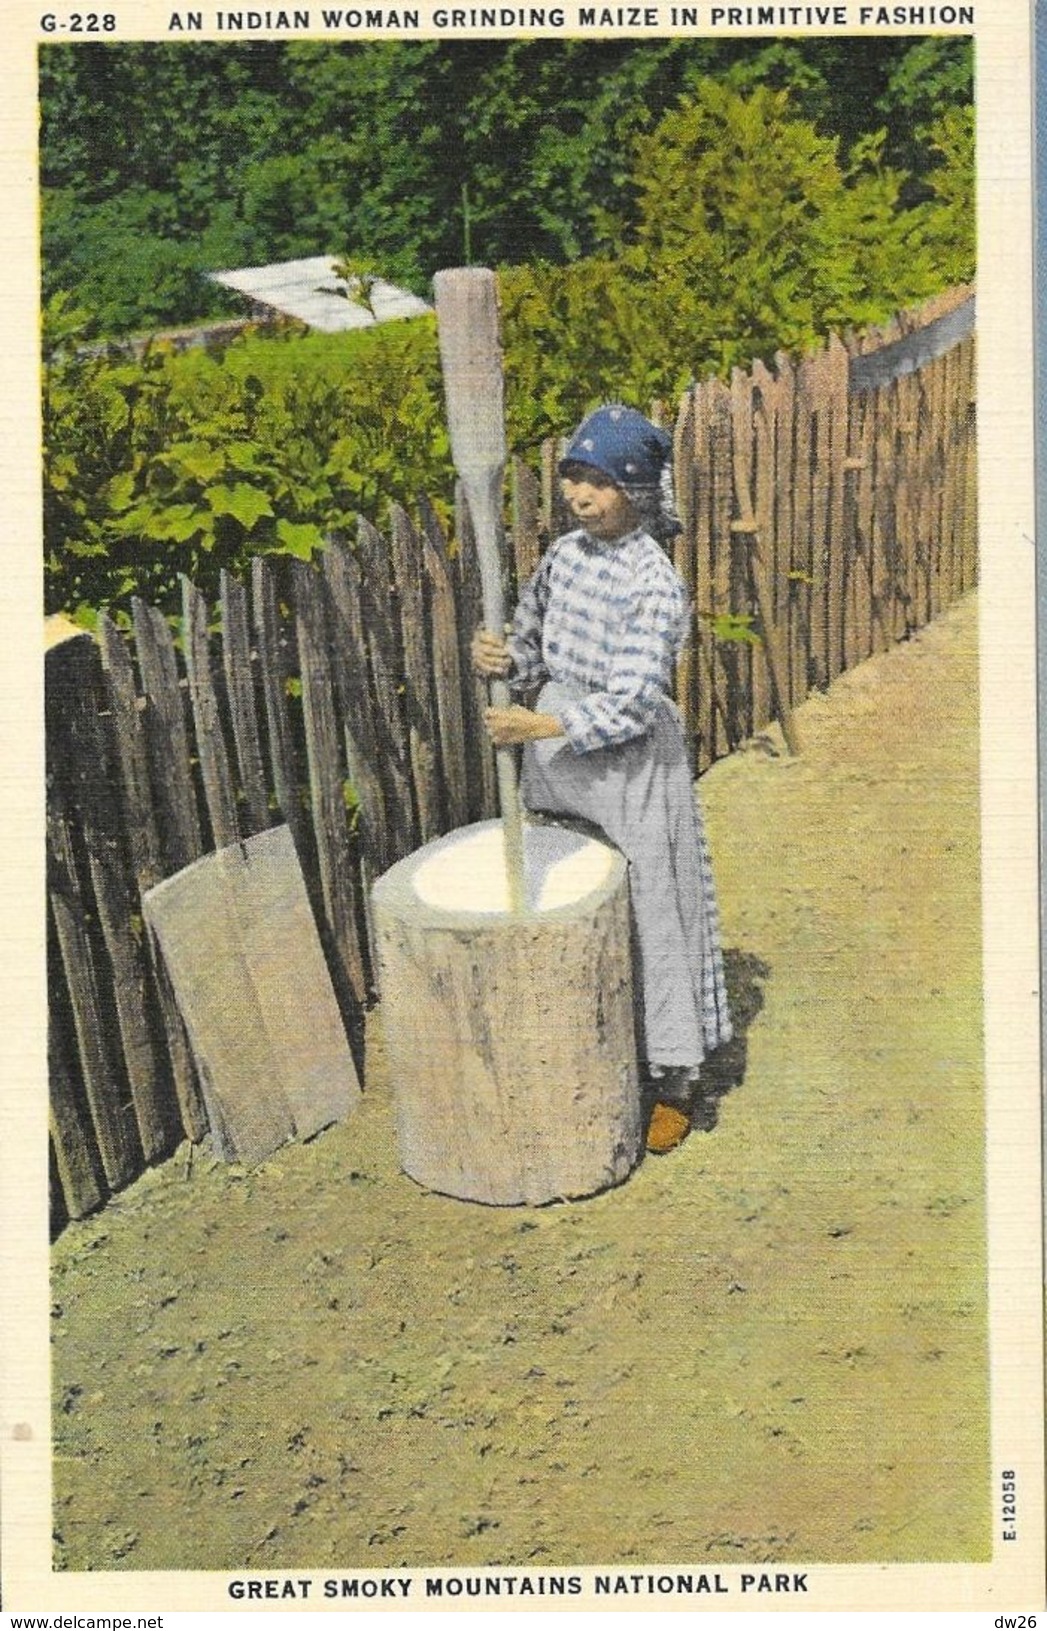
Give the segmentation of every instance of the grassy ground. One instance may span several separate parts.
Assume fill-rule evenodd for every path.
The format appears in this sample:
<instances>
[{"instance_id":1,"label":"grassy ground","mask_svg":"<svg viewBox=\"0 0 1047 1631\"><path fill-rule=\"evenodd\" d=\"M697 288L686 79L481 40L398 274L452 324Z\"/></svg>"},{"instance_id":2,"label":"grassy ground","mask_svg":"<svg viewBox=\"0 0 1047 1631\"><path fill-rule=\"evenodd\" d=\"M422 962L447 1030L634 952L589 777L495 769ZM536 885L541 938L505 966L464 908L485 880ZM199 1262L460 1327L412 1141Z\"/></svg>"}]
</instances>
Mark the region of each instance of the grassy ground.
<instances>
[{"instance_id":1,"label":"grassy ground","mask_svg":"<svg viewBox=\"0 0 1047 1631\"><path fill-rule=\"evenodd\" d=\"M68 1569L477 1565L985 1559L989 1549L977 778L976 607L970 599L911 642L866 664L800 710L803 758L778 755L774 736L716 767L702 782L741 1036L711 1081L705 1125L673 1156L646 1160L623 1187L589 1201L531 1211L487 1209L424 1193L398 1172L391 1101L374 1036L370 1091L352 1121L247 1173L181 1155L56 1243L53 1287L56 1557Z\"/></svg>"}]
</instances>

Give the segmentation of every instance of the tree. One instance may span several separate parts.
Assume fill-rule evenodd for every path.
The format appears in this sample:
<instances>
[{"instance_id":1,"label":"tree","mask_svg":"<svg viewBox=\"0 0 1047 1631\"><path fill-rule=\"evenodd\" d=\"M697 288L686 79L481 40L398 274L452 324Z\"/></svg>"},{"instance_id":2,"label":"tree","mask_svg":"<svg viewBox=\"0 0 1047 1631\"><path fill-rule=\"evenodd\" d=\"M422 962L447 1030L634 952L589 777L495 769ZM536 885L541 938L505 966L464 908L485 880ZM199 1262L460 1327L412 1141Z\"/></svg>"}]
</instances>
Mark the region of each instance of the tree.
<instances>
[{"instance_id":1,"label":"tree","mask_svg":"<svg viewBox=\"0 0 1047 1631\"><path fill-rule=\"evenodd\" d=\"M465 259L462 184L468 185L472 255L486 263L566 265L593 255L617 258L625 232L638 219L633 147L703 81L714 80L745 98L762 89L788 92L790 111L837 145L838 163L846 170L859 143L885 130L879 162L885 173L903 171L901 201L909 206L928 201L938 156L925 131L934 120L970 101L971 51L965 39L464 39L257 42L48 45L41 52L44 290L70 289L96 312L105 333L140 331L232 309L229 297L203 275L226 266L341 251L375 260L385 275L425 295L433 270Z\"/></svg>"}]
</instances>

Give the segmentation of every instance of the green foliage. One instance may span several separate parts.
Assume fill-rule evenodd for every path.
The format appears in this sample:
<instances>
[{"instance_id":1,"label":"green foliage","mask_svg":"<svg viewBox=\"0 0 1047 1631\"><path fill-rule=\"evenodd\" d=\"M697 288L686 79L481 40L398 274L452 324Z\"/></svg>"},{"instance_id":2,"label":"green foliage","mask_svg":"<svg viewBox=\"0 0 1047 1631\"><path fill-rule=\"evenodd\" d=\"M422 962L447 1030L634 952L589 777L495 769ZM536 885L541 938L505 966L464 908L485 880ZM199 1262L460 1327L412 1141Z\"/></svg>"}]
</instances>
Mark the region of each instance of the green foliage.
<instances>
[{"instance_id":1,"label":"green foliage","mask_svg":"<svg viewBox=\"0 0 1047 1631\"><path fill-rule=\"evenodd\" d=\"M693 377L820 344L829 328L861 327L973 273L973 114L962 96L970 59L952 42L776 42L672 41L540 41L227 47L45 49L45 256L52 293L45 310L45 517L49 605L85 618L136 593L173 608L183 571L214 595L221 566L242 571L252 554L287 553L308 560L328 532L427 491L446 513L452 486L433 319L428 317L327 338L298 331L179 354L156 342L137 360L82 349L96 334L189 316L205 267L340 244L364 305L379 274L424 290L432 266L459 259L463 176L477 255L500 268L509 442L520 453L567 429L599 400L671 401ZM906 139L922 151L919 172L898 167L899 132L861 122L840 88L848 66L877 107L927 111L919 80L905 71L914 52L943 87L935 117ZM196 124L193 149L178 147L169 118L174 100ZM113 138L106 144L96 96L108 96ZM104 151L109 169L87 175L90 154ZM756 638L739 628L717 638Z\"/></svg>"},{"instance_id":2,"label":"green foliage","mask_svg":"<svg viewBox=\"0 0 1047 1631\"><path fill-rule=\"evenodd\" d=\"M622 400L645 411L653 397L671 389L678 372L672 351L661 344L644 284L627 263L594 257L562 268L544 264L503 269L500 278L503 339L507 364L507 418L510 441L519 449L532 448L547 436L563 433L600 399Z\"/></svg>"},{"instance_id":3,"label":"green foliage","mask_svg":"<svg viewBox=\"0 0 1047 1631\"><path fill-rule=\"evenodd\" d=\"M751 614L724 613L724 614L701 614L713 637L719 644L737 644L762 645L762 638L753 627L754 619Z\"/></svg>"},{"instance_id":4,"label":"green foliage","mask_svg":"<svg viewBox=\"0 0 1047 1631\"><path fill-rule=\"evenodd\" d=\"M374 318L375 314L373 299L375 286L380 280L380 270L375 261L364 256L349 256L333 261L332 271L346 283L346 298L359 305Z\"/></svg>"},{"instance_id":5,"label":"green foliage","mask_svg":"<svg viewBox=\"0 0 1047 1631\"><path fill-rule=\"evenodd\" d=\"M683 365L724 369L779 348L808 349L832 326L886 315L899 304L922 296L933 284L933 269L899 210L900 179L882 164L882 137L867 137L857 144L846 169L840 162L837 142L793 114L787 93L759 87L745 97L707 79L691 99L666 116L652 134L638 142L639 222L627 259L651 287L658 325Z\"/></svg>"},{"instance_id":6,"label":"green foliage","mask_svg":"<svg viewBox=\"0 0 1047 1631\"><path fill-rule=\"evenodd\" d=\"M242 571L253 554L285 553L308 560L331 528L352 528L359 512L377 519L386 501L411 504L420 490L442 493L449 489L448 445L437 405L440 382L433 320L425 319L333 337L248 338L215 355L202 349L179 354L157 344L137 360L56 352L45 369L45 527L49 608L118 604L135 592L162 606L176 605L179 573L185 573L213 596L221 567Z\"/></svg>"},{"instance_id":7,"label":"green foliage","mask_svg":"<svg viewBox=\"0 0 1047 1631\"><path fill-rule=\"evenodd\" d=\"M468 182L473 250L487 264L543 256L555 261L596 248L595 213L613 202L624 180L630 134L654 121L715 48L702 41L571 41L341 42L162 44L47 46L41 53L44 294L67 287L94 310L106 335L141 331L237 309L204 274L227 267L328 252L341 247L380 266L381 275L424 294L434 269L464 259L463 181Z\"/></svg>"},{"instance_id":8,"label":"green foliage","mask_svg":"<svg viewBox=\"0 0 1047 1631\"><path fill-rule=\"evenodd\" d=\"M906 43L907 49L891 62L888 77L877 103L878 116L891 133L891 161L911 177L906 200L913 203L923 194L929 173L936 163L934 143L928 140L929 129L950 110L971 110L973 102L973 51L969 38L928 36Z\"/></svg>"},{"instance_id":9,"label":"green foliage","mask_svg":"<svg viewBox=\"0 0 1047 1631\"><path fill-rule=\"evenodd\" d=\"M382 275L424 294L433 270L465 258L462 186L468 187L472 252L483 264L569 263L583 257L619 255L622 229L635 219L633 146L703 80L715 80L746 98L759 89L789 92L791 113L838 143L838 162L847 169L855 143L883 128L885 165L904 174L906 205L929 198L928 174L938 160L922 132L944 112L971 101L971 47L964 38L886 39L589 39L228 43L216 50L212 42L47 45L40 54L45 294L67 288L96 314L103 334L138 332L237 309L205 272L343 249L374 261Z\"/></svg>"},{"instance_id":10,"label":"green foliage","mask_svg":"<svg viewBox=\"0 0 1047 1631\"><path fill-rule=\"evenodd\" d=\"M932 198L922 209L928 235L934 241L936 268L945 284L970 281L975 275L975 132L973 107L948 109L924 131L926 143L936 157L936 166L927 175Z\"/></svg>"},{"instance_id":11,"label":"green foliage","mask_svg":"<svg viewBox=\"0 0 1047 1631\"><path fill-rule=\"evenodd\" d=\"M518 445L528 446L571 425L598 400L613 397L644 409L654 397L674 398L692 378L770 358L778 349L799 352L815 348L829 331L876 323L972 271L973 233L971 110L949 110L928 139L939 163L929 174L934 198L912 210L903 207L904 176L885 162L885 133L876 131L855 142L844 164L836 141L796 114L788 93L759 86L745 93L705 78L649 131L635 140L630 211L621 215L612 235L623 245L618 254L577 260L564 268L545 263L502 269L501 286L510 386L510 432Z\"/></svg>"}]
</instances>

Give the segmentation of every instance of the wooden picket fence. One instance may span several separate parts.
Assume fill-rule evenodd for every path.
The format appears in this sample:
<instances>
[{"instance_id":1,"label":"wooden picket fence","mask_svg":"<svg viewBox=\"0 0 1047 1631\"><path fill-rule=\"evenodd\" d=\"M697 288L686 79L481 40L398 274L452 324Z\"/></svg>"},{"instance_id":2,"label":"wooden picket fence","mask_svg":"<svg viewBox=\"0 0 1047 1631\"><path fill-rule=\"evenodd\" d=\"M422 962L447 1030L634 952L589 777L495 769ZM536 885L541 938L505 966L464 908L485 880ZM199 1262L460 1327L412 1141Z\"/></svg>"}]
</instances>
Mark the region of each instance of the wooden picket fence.
<instances>
[{"instance_id":1,"label":"wooden picket fence","mask_svg":"<svg viewBox=\"0 0 1047 1631\"><path fill-rule=\"evenodd\" d=\"M368 908L369 885L389 864L435 836L496 812L494 769L479 721L485 697L468 664L468 641L480 620L481 592L466 507L459 498L451 542L424 498L415 517L394 506L384 533L362 520L353 539L335 538L314 562L255 558L248 584L224 576L217 608L186 580L180 628L137 601L130 635L102 616L96 638L67 639L47 654L47 730L52 1190L56 1225L89 1212L184 1140L199 1142L208 1133L203 1101L178 1009L143 930L141 894L203 854L283 821L292 828L345 1023L365 1077L362 1016L377 998ZM695 603L694 632L677 670L677 695L700 772L853 665L915 631L976 582L973 290L959 288L878 333L830 343L818 354L695 384L674 418L677 484L683 527L674 556ZM534 569L547 542L566 524L555 489L559 445L547 445L538 470L515 462L510 473L510 592Z\"/></svg>"}]
</instances>

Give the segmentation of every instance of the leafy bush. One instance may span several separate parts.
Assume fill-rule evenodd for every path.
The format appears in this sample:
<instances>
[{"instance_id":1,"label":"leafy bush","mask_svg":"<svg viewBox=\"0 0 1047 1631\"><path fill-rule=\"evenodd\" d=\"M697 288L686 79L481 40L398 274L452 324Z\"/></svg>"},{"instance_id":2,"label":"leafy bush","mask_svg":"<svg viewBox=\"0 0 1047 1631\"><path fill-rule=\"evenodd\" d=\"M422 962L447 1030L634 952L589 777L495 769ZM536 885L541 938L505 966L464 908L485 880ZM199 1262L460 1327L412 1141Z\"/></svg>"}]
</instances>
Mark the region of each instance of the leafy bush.
<instances>
[{"instance_id":1,"label":"leafy bush","mask_svg":"<svg viewBox=\"0 0 1047 1631\"><path fill-rule=\"evenodd\" d=\"M631 179L617 220L604 211L599 231L621 248L559 266L545 262L501 268L509 441L519 453L570 427L597 401L615 397L644 409L658 396L671 401L695 377L818 345L830 328L863 327L971 273L973 262L973 123L968 110L948 109L924 138L935 159L920 203L903 206L905 176L885 162L883 132L865 135L842 161L838 141L795 113L787 92L760 86L744 93L707 78L634 143ZM329 529L351 526L358 511L378 521L389 499L411 505L422 489L447 513L452 488L434 321L430 316L327 338L290 328L283 338L248 337L223 349L177 353L156 342L138 360L76 351L87 331L83 315L64 294L50 303L45 380L45 515L49 604L81 614L138 593L171 605L181 571L213 595L222 566L242 571L251 555L280 552L309 558ZM274 208L288 172L283 160L270 171ZM345 264L366 282L372 262L353 254Z\"/></svg>"},{"instance_id":2,"label":"leafy bush","mask_svg":"<svg viewBox=\"0 0 1047 1631\"><path fill-rule=\"evenodd\" d=\"M692 379L772 357L779 348L796 353L816 347L830 330L863 327L973 273L973 156L970 111L950 110L927 136L939 163L929 176L933 198L911 210L902 206L905 176L885 163L883 131L856 141L844 165L837 141L794 113L790 94L761 86L745 94L708 78L634 145L633 208L603 230L623 245L618 256L504 269L501 280L507 353L510 361L512 428L523 445L565 429L599 399L615 395L642 409L655 397L675 398Z\"/></svg>"},{"instance_id":3,"label":"leafy bush","mask_svg":"<svg viewBox=\"0 0 1047 1631\"><path fill-rule=\"evenodd\" d=\"M434 321L425 318L330 338L290 332L283 338L247 337L216 354L200 348L180 354L159 343L137 360L108 356L78 357L66 347L52 356L45 374L45 524L48 602L90 620L90 610L137 593L162 606L176 604L179 573L185 573L213 596L221 567L243 572L251 555L279 552L309 558L330 528L351 527L358 512L375 517L389 499L412 505L420 489L444 495L450 487L447 440L438 406L439 377Z\"/></svg>"}]
</instances>

